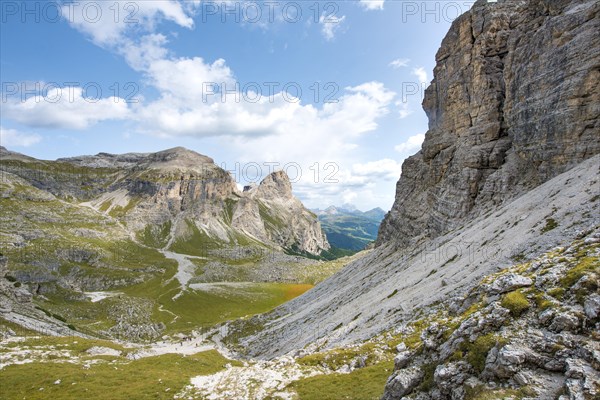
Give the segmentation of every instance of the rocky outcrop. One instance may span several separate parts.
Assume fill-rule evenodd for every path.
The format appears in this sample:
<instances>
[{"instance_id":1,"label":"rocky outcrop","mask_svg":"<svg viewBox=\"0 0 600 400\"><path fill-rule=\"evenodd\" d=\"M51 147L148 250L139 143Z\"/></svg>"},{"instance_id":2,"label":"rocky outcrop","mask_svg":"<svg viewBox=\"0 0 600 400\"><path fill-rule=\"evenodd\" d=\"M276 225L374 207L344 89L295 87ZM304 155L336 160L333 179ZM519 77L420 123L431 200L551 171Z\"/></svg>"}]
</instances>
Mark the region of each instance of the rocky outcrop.
<instances>
[{"instance_id":1,"label":"rocky outcrop","mask_svg":"<svg viewBox=\"0 0 600 400\"><path fill-rule=\"evenodd\" d=\"M413 368L409 369L404 369L400 370L388 379L387 386L392 389L395 395L401 397L413 391L421 382L423 378L423 371L419 368ZM388 400L388 397L384 396L381 400Z\"/></svg>"},{"instance_id":2,"label":"rocky outcrop","mask_svg":"<svg viewBox=\"0 0 600 400\"><path fill-rule=\"evenodd\" d=\"M185 150L182 160L172 154L152 155L144 162L135 167L133 177L127 178L126 195L134 205L123 218L134 231L143 231L148 224L160 225L172 222L170 243L188 235L190 222L212 239L231 245L239 245L239 234L264 244L302 253L317 255L330 248L316 216L306 209L300 201L292 195L292 184L284 171L277 171L265 177L257 188L239 193L235 183L228 173L215 165L210 158ZM102 204L99 199L94 204Z\"/></svg>"},{"instance_id":3,"label":"rocky outcrop","mask_svg":"<svg viewBox=\"0 0 600 400\"><path fill-rule=\"evenodd\" d=\"M433 81L426 91L423 106L429 118L429 127L421 151L404 162L401 177L397 185L395 204L382 223L377 243L381 245L393 241L403 247L424 237L436 237L556 176L600 151L600 36L600 4L593 0L539 0L490 2L478 0L471 10L454 21L437 54Z\"/></svg>"},{"instance_id":4,"label":"rocky outcrop","mask_svg":"<svg viewBox=\"0 0 600 400\"><path fill-rule=\"evenodd\" d=\"M248 213L239 214L238 209L245 205L243 201L238 202L234 216L234 226L243 228L246 232L249 226L257 237L265 237L285 248L300 253L320 254L322 250L328 250L330 246L322 230L316 215L305 208L299 200L293 196L291 183L286 173L282 171L276 171L267 176L255 189L244 192L242 200L249 199L253 202L252 210ZM256 218L257 210L260 218L264 221L263 225L250 222Z\"/></svg>"},{"instance_id":5,"label":"rocky outcrop","mask_svg":"<svg viewBox=\"0 0 600 400\"><path fill-rule=\"evenodd\" d=\"M591 304L597 298L600 249L596 244L581 238L568 246L556 248L540 257L485 278L481 284L459 300L446 300L427 313L413 329L421 329L420 343L402 339L418 350L408 353L404 342L399 346L397 358L402 359L388 380L382 399L389 400L401 399L405 397L436 400L474 398L475 394L487 398L504 398L515 394L518 398L555 399L590 399L600 397L600 346L597 335L600 320L595 313L581 313L582 305ZM557 280L513 290L500 296L490 297L494 287L503 287L517 275L536 283L551 270L557 271ZM589 235L588 240L600 238L600 230ZM431 345L432 332L438 340ZM417 375L414 371L424 371Z\"/></svg>"}]
</instances>

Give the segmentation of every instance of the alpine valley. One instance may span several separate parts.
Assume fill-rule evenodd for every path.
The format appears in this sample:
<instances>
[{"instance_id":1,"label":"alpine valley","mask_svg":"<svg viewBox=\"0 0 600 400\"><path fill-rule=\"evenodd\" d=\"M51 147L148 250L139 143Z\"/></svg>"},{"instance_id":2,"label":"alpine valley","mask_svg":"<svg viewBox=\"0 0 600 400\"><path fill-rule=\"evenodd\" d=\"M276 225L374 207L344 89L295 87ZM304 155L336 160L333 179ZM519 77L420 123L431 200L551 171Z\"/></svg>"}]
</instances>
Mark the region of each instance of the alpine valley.
<instances>
[{"instance_id":1,"label":"alpine valley","mask_svg":"<svg viewBox=\"0 0 600 400\"><path fill-rule=\"evenodd\" d=\"M392 209L384 215L377 209L363 213L346 206L310 211L293 195L291 182L283 171L269 174L258 184L239 190L231 176L208 157L180 147L149 154L102 154L46 161L0 148L0 398L118 399L299 399L303 400L600 399L600 3L596 0L480 0L454 21L437 54L434 76L422 102L430 124L420 151L404 161Z\"/></svg>"}]
</instances>

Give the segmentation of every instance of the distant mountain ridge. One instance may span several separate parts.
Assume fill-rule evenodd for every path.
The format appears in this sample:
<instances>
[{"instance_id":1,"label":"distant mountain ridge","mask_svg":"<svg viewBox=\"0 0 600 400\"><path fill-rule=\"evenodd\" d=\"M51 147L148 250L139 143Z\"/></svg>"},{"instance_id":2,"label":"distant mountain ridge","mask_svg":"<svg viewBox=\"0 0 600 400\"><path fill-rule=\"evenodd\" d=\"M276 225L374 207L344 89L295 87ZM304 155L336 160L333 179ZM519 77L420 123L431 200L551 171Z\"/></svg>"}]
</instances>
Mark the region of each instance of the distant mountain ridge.
<instances>
[{"instance_id":1,"label":"distant mountain ridge","mask_svg":"<svg viewBox=\"0 0 600 400\"><path fill-rule=\"evenodd\" d=\"M195 238L209 246L226 246L252 242L316 256L330 248L317 220L292 193L291 183L284 172L278 171L267 176L254 192L240 192L231 176L213 163L213 159L182 147L178 147L154 153L132 153L117 155L105 153L46 161L38 160L1 148L0 155L3 170L21 177L37 188L46 191L59 198L70 198L119 220L134 234L157 246L177 246L190 247L185 243Z\"/></svg>"},{"instance_id":2,"label":"distant mountain ridge","mask_svg":"<svg viewBox=\"0 0 600 400\"><path fill-rule=\"evenodd\" d=\"M385 215L385 211L378 207L365 212L360 211L354 206L350 204L345 204L338 207L333 205L323 210L317 209L311 210L317 215L320 222L330 244L335 248L350 252L356 252L362 250L376 239L379 226Z\"/></svg>"}]
</instances>

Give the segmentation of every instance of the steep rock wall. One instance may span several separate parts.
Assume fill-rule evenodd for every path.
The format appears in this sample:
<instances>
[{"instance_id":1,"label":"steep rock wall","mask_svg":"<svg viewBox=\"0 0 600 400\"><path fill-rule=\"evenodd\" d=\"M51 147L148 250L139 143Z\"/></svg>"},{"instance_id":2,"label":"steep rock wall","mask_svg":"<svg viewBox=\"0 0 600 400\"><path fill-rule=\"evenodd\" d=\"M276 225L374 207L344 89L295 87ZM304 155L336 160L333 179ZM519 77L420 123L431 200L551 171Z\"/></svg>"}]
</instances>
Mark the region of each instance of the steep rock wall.
<instances>
[{"instance_id":1,"label":"steep rock wall","mask_svg":"<svg viewBox=\"0 0 600 400\"><path fill-rule=\"evenodd\" d=\"M379 230L378 245L392 241L403 247L423 237L434 237L459 226L468 220L533 188L600 152L600 5L597 1L531 0L523 1L476 2L473 8L455 21L437 53L434 80L426 91L423 105L430 122L421 151L404 162L402 175L397 185L395 204Z\"/></svg>"}]
</instances>

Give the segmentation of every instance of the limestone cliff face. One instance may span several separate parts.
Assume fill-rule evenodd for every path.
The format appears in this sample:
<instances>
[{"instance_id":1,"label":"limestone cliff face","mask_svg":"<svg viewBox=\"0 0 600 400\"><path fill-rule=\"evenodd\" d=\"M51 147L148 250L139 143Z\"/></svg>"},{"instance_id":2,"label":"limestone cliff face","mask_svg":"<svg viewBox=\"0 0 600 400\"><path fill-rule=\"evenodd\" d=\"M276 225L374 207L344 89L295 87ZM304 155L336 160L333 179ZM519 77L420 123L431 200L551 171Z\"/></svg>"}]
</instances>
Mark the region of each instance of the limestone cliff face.
<instances>
[{"instance_id":1,"label":"limestone cliff face","mask_svg":"<svg viewBox=\"0 0 600 400\"><path fill-rule=\"evenodd\" d=\"M330 246L315 214L306 209L300 201L293 196L291 183L286 173L282 171L276 171L266 177L259 186L244 192L242 200L238 202L234 218L233 225L257 237L265 237L287 249L314 254L320 254L322 250L328 250ZM249 211L242 213L241 209ZM259 220L265 221L261 225Z\"/></svg>"},{"instance_id":2,"label":"limestone cliff face","mask_svg":"<svg viewBox=\"0 0 600 400\"><path fill-rule=\"evenodd\" d=\"M435 237L490 209L535 187L586 159L600 152L600 3L593 0L557 0L501 1L494 3L480 0L466 13L455 21L437 53L433 81L426 91L423 106L429 118L429 128L421 151L404 162L402 175L397 185L395 204L381 225L377 245L392 241L403 247L423 237Z\"/></svg>"}]
</instances>

